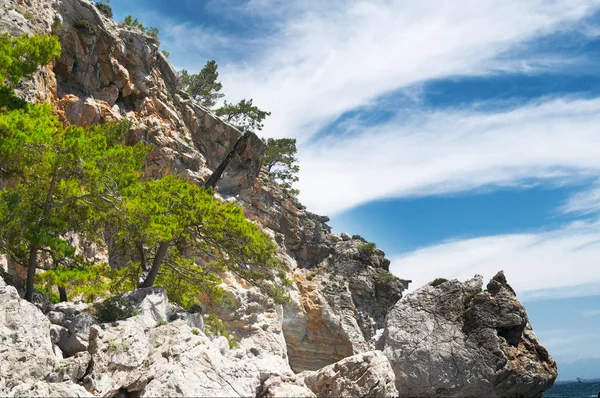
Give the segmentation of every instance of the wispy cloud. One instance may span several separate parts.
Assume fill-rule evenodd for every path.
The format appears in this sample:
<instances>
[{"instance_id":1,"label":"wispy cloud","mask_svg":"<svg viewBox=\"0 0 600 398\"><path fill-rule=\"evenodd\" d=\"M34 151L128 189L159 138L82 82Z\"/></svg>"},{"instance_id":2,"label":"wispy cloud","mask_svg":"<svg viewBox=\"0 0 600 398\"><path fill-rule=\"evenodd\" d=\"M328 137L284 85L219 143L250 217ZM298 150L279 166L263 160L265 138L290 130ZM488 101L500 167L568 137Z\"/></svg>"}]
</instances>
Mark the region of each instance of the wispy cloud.
<instances>
[{"instance_id":1,"label":"wispy cloud","mask_svg":"<svg viewBox=\"0 0 600 398\"><path fill-rule=\"evenodd\" d=\"M588 214L600 212L600 181L598 181L588 189L572 196L565 205L560 209L565 213L571 213Z\"/></svg>"},{"instance_id":2,"label":"wispy cloud","mask_svg":"<svg viewBox=\"0 0 600 398\"><path fill-rule=\"evenodd\" d=\"M224 67L222 77L229 96L233 98L253 97L256 103L273 113L265 125L265 134L271 136L293 136L306 141L321 128L345 112L366 105L381 95L431 79L464 74L477 75L502 70L530 70L541 64L523 43L561 29L567 29L600 6L598 1L576 0L546 2L542 1L459 0L448 3L436 1L381 1L322 2L316 1L301 2L302 8L294 2L274 2L282 7L272 23L279 28L247 57L238 62L234 60ZM252 1L252 9L256 12L272 5L273 1ZM565 64L565 59L553 61Z\"/></svg>"},{"instance_id":3,"label":"wispy cloud","mask_svg":"<svg viewBox=\"0 0 600 398\"><path fill-rule=\"evenodd\" d=\"M504 270L509 282L517 292L521 299L529 300L547 298L571 297L600 294L600 268L597 263L600 256L600 221L593 222L576 222L559 229L536 233L492 236L453 241L420 249L410 253L392 258L391 270L394 274L414 281L413 287L418 287L438 277L466 279L478 273L489 279L499 270Z\"/></svg>"},{"instance_id":4,"label":"wispy cloud","mask_svg":"<svg viewBox=\"0 0 600 398\"><path fill-rule=\"evenodd\" d=\"M379 198L447 193L476 189L490 184L503 185L516 185L536 179L562 179L566 181L596 175L600 169L600 99L586 100L557 99L545 102L531 104L509 111L494 113L455 110L415 112L411 117L391 120L383 124L361 129L355 128L359 133L348 136L330 136L303 147L300 153L301 169L300 187L302 201L314 211L332 214Z\"/></svg>"}]
</instances>

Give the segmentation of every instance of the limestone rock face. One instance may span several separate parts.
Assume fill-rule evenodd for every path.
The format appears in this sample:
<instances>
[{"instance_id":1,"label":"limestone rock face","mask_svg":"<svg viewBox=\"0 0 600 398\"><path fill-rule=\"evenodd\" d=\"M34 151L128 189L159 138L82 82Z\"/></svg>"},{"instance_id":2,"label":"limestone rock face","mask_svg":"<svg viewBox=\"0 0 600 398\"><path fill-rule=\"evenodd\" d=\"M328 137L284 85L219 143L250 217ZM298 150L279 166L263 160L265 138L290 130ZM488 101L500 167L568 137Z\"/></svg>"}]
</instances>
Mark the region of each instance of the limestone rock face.
<instances>
[{"instance_id":1,"label":"limestone rock face","mask_svg":"<svg viewBox=\"0 0 600 398\"><path fill-rule=\"evenodd\" d=\"M262 387L257 396L263 398L273 398L296 397L300 397L313 398L317 396L301 381L297 377L273 376L262 383Z\"/></svg>"},{"instance_id":2,"label":"limestone rock face","mask_svg":"<svg viewBox=\"0 0 600 398\"><path fill-rule=\"evenodd\" d=\"M264 388L264 384L270 377L282 377L299 388L306 387L294 376L286 360L280 356L269 353L250 350L243 347L231 350L226 339L222 337L211 339L197 330L193 331L182 319L147 330L132 318L124 321L120 321L114 326L105 325L93 327L91 332L90 351L92 355L92 367L83 382L87 389L97 395L112 396L120 391L150 396L256 396Z\"/></svg>"},{"instance_id":3,"label":"limestone rock face","mask_svg":"<svg viewBox=\"0 0 600 398\"><path fill-rule=\"evenodd\" d=\"M122 300L137 311L139 315L133 318L140 323L147 329L156 326L160 323L168 320L172 310L168 300L165 288L161 287L151 287L149 288L142 288L116 296L116 299Z\"/></svg>"},{"instance_id":4,"label":"limestone rock face","mask_svg":"<svg viewBox=\"0 0 600 398\"><path fill-rule=\"evenodd\" d=\"M39 398L48 397L92 397L94 396L83 387L79 385L68 382L60 383L54 383L37 382L33 383L29 383L20 385L13 389L10 396L19 397L41 397Z\"/></svg>"},{"instance_id":5,"label":"limestone rock face","mask_svg":"<svg viewBox=\"0 0 600 398\"><path fill-rule=\"evenodd\" d=\"M456 280L448 281L436 287L428 285L406 296L394 306L389 315L381 343L385 354L390 360L396 376L396 385L401 396L541 396L544 391L551 387L557 375L556 364L538 341L532 330L525 310L506 281L503 274L499 272L487 286L487 291L482 291L482 277L478 276L463 283Z\"/></svg>"},{"instance_id":6,"label":"limestone rock face","mask_svg":"<svg viewBox=\"0 0 600 398\"><path fill-rule=\"evenodd\" d=\"M316 267L309 270L297 270L294 274L297 289L292 293L292 303L284 308L284 330L291 366L295 371L316 370L349 356L374 349L374 337L377 330L383 329L386 312L402 295L404 288L403 281L393 276L387 271L389 264L382 251L377 249L368 250L364 248L365 242L358 240L337 240L332 247L332 253Z\"/></svg>"},{"instance_id":7,"label":"limestone rock face","mask_svg":"<svg viewBox=\"0 0 600 398\"><path fill-rule=\"evenodd\" d=\"M0 396L10 395L13 388L21 384L44 380L51 371L57 359L54 353L50 339L50 322L34 305L21 299L13 286L1 286L0 291Z\"/></svg>"},{"instance_id":8,"label":"limestone rock face","mask_svg":"<svg viewBox=\"0 0 600 398\"><path fill-rule=\"evenodd\" d=\"M392 397L397 396L394 373L386 356L381 351L371 351L346 358L334 364L325 367L317 371L310 372L303 378L306 384L318 397Z\"/></svg>"}]
</instances>

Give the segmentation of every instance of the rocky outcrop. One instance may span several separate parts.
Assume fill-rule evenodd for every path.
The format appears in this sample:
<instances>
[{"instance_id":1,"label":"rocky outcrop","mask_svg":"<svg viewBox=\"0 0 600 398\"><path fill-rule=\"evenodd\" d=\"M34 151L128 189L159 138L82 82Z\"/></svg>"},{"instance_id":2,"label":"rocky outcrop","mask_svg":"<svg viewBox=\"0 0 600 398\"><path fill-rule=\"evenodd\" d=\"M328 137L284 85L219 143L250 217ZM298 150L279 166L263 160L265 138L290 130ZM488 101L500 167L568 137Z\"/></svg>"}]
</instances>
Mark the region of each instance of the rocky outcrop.
<instances>
[{"instance_id":1,"label":"rocky outcrop","mask_svg":"<svg viewBox=\"0 0 600 398\"><path fill-rule=\"evenodd\" d=\"M1 286L0 291L0 396L11 395L14 388L22 384L44 380L52 370L58 358L54 353L49 333L50 327L50 322L34 305L21 299L13 286Z\"/></svg>"},{"instance_id":2,"label":"rocky outcrop","mask_svg":"<svg viewBox=\"0 0 600 398\"><path fill-rule=\"evenodd\" d=\"M463 283L456 280L448 281L436 286L428 285L406 296L394 306L389 315L381 343L384 353L390 360L396 376L396 384L400 396L539 396L552 385L557 375L557 365L538 341L530 326L526 311L506 281L503 274L499 273L487 284L487 291L482 291L482 277L478 276Z\"/></svg>"},{"instance_id":3,"label":"rocky outcrop","mask_svg":"<svg viewBox=\"0 0 600 398\"><path fill-rule=\"evenodd\" d=\"M379 351L373 351L346 358L334 364L325 367L317 371L308 373L303 379L306 384L318 397L394 397L398 395L395 385L395 378L394 373L386 356Z\"/></svg>"},{"instance_id":4,"label":"rocky outcrop","mask_svg":"<svg viewBox=\"0 0 600 398\"><path fill-rule=\"evenodd\" d=\"M316 267L308 270L300 269L294 273L297 289L292 296L292 303L284 309L284 331L291 365L295 371L316 370L346 357L373 349L376 331L383 328L387 310L401 297L404 289L404 282L388 272L389 261L385 258L383 252L358 239L345 241L330 235L335 241L331 248L332 253Z\"/></svg>"}]
</instances>

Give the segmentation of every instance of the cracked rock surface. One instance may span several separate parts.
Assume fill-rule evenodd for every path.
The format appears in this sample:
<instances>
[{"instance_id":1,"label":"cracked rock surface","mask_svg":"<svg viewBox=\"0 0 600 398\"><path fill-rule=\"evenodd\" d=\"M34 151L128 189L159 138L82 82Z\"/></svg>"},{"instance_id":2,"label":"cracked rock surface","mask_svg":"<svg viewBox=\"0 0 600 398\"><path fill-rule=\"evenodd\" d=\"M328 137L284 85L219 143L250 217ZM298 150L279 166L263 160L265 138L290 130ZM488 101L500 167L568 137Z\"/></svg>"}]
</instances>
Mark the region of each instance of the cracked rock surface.
<instances>
[{"instance_id":1,"label":"cracked rock surface","mask_svg":"<svg viewBox=\"0 0 600 398\"><path fill-rule=\"evenodd\" d=\"M487 291L482 291L482 277L478 276L465 282L454 280L445 282L436 287L428 285L406 296L395 305L388 317L383 337L380 343L386 356L390 359L396 378L396 385L400 396L487 396L492 397L513 396L539 396L552 385L557 376L556 363L539 343L529 323L526 311L505 279L501 271L487 284Z\"/></svg>"}]
</instances>

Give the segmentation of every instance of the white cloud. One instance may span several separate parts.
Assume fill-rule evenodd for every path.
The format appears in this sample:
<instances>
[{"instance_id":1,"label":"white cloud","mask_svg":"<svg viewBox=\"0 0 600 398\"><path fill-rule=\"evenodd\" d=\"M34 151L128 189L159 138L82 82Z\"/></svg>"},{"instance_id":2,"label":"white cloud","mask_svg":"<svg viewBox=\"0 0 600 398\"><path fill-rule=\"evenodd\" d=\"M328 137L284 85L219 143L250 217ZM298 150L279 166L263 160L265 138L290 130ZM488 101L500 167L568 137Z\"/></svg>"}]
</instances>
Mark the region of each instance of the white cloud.
<instances>
[{"instance_id":1,"label":"white cloud","mask_svg":"<svg viewBox=\"0 0 600 398\"><path fill-rule=\"evenodd\" d=\"M536 179L573 179L579 176L597 175L600 168L600 99L586 100L557 99L498 113L483 113L464 111L420 112L407 119L393 120L381 125L364 129L358 134L326 137L313 144L302 146L300 153L301 170L299 186L302 201L313 211L329 214L334 214L363 203L382 198L457 192L481 187L489 184L516 185Z\"/></svg>"},{"instance_id":2,"label":"white cloud","mask_svg":"<svg viewBox=\"0 0 600 398\"><path fill-rule=\"evenodd\" d=\"M588 214L598 212L600 212L600 183L597 182L596 185L569 198L568 202L563 206L562 211L565 213L573 213Z\"/></svg>"},{"instance_id":3,"label":"white cloud","mask_svg":"<svg viewBox=\"0 0 600 398\"><path fill-rule=\"evenodd\" d=\"M528 300L550 298L569 297L600 294L600 268L597 263L600 256L600 221L594 222L577 222L556 230L529 234L502 235L460 240L423 248L403 255L392 258L391 272L400 277L414 280L411 288L417 288L438 277L453 278L464 280L481 273L487 281L500 270L504 271L508 281L521 299Z\"/></svg>"},{"instance_id":4,"label":"white cloud","mask_svg":"<svg viewBox=\"0 0 600 398\"><path fill-rule=\"evenodd\" d=\"M599 6L598 0L527 1L511 0L458 0L444 3L434 0L412 1L332 1L282 2L278 0L250 1L247 11L259 15L272 15L271 25L276 28L255 47L248 50L251 55L222 66L222 78L227 95L234 100L252 97L258 105L272 112L264 131L266 135L278 137L286 136L306 140L327 123L349 110L366 105L381 95L431 79L463 74L484 74L500 69L530 70L541 63L533 57L513 59L510 55L515 51L523 54L524 42L560 29L567 29ZM266 10L280 10L269 14Z\"/></svg>"},{"instance_id":5,"label":"white cloud","mask_svg":"<svg viewBox=\"0 0 600 398\"><path fill-rule=\"evenodd\" d=\"M221 76L228 99L253 98L255 104L273 113L264 123L266 136L298 138L301 169L300 182L301 200L313 211L330 215L373 200L399 196L432 194L478 188L487 184L519 184L530 178L569 178L594 173L600 165L597 128L600 117L600 101L552 101L498 114L453 111L433 113L417 112L408 120L399 118L375 127L364 127L349 118L338 125L344 133L314 142L310 140L320 129L350 110L381 106L376 102L382 95L400 90L418 97L419 83L432 79L460 75L480 75L502 70L524 71L561 68L570 60L528 53L528 41L561 30L581 30L581 20L600 7L600 0L521 1L517 0L396 1L380 0L286 2L281 0L251 0L233 9L227 8L230 19L239 18L244 25L264 26L265 37L225 35L202 26L169 25L164 28L167 43L174 55L178 67L199 70L207 59L216 58L220 64Z\"/></svg>"}]
</instances>

